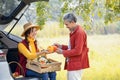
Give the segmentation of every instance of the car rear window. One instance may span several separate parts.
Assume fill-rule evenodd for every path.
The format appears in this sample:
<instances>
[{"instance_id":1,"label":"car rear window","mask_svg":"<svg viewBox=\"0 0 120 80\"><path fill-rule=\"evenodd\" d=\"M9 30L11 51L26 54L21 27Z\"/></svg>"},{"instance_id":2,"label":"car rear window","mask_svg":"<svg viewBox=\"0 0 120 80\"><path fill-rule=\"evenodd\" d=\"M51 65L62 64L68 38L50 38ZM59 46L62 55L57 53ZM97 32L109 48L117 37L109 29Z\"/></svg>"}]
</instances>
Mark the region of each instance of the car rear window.
<instances>
[{"instance_id":1,"label":"car rear window","mask_svg":"<svg viewBox=\"0 0 120 80\"><path fill-rule=\"evenodd\" d=\"M21 0L0 0L0 14L5 16L9 16L16 8L19 4L20 4Z\"/></svg>"}]
</instances>

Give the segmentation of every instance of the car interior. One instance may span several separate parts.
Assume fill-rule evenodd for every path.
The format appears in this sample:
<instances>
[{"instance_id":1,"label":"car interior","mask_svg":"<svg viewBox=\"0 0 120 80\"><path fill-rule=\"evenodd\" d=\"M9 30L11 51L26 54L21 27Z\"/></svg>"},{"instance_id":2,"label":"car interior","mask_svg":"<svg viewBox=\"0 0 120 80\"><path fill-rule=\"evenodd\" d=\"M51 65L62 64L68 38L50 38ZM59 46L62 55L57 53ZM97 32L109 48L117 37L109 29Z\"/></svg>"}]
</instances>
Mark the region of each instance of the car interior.
<instances>
[{"instance_id":1,"label":"car interior","mask_svg":"<svg viewBox=\"0 0 120 80\"><path fill-rule=\"evenodd\" d=\"M14 61L18 62L19 60L17 45L19 41L20 42L22 40L21 38L15 35L11 34L11 32L19 21L24 14L25 12L28 8L31 3L39 1L50 1L48 0L0 0L0 50L2 50L5 54L6 57L4 59L0 59L0 80L39 80L41 79L30 77L14 78L12 75L12 73L14 73L17 66L17 64L13 63L15 64L8 64L13 61ZM17 21L14 23L12 27L9 31L10 32L5 32L4 30L13 20ZM20 14L20 16L19 17L16 15Z\"/></svg>"}]
</instances>

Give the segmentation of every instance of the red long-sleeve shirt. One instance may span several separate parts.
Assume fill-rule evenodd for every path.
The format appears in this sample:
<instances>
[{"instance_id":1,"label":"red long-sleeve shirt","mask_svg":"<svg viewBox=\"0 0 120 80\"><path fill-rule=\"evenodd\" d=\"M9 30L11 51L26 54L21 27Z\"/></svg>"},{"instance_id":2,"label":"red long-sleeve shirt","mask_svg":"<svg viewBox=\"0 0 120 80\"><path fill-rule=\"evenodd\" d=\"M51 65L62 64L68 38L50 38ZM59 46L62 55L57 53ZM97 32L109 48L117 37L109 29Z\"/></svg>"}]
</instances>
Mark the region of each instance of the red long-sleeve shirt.
<instances>
[{"instance_id":1,"label":"red long-sleeve shirt","mask_svg":"<svg viewBox=\"0 0 120 80\"><path fill-rule=\"evenodd\" d=\"M78 25L73 33L70 33L70 44L71 48L72 49L68 50L68 46L66 45L62 45L63 53L64 57L68 58L68 62L67 60L65 64L65 69L70 70L68 71L74 70L78 70L82 69L87 68L89 67L88 52L89 48L88 50L87 43L87 37L85 31Z\"/></svg>"}]
</instances>

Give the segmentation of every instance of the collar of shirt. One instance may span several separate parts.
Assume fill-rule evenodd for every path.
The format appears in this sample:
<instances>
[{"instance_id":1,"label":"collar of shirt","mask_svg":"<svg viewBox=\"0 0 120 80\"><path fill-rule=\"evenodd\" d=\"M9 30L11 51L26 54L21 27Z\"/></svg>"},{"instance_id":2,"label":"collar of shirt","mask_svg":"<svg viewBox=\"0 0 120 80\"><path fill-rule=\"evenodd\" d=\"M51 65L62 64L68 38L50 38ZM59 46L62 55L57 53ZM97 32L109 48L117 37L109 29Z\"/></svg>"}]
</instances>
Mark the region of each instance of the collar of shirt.
<instances>
[{"instance_id":1,"label":"collar of shirt","mask_svg":"<svg viewBox=\"0 0 120 80\"><path fill-rule=\"evenodd\" d=\"M72 35L78 30L79 26L77 24L77 27L73 30L75 31L70 32L70 37Z\"/></svg>"},{"instance_id":2,"label":"collar of shirt","mask_svg":"<svg viewBox=\"0 0 120 80\"><path fill-rule=\"evenodd\" d=\"M32 43L36 40L34 38L28 37L27 38L30 43Z\"/></svg>"}]
</instances>

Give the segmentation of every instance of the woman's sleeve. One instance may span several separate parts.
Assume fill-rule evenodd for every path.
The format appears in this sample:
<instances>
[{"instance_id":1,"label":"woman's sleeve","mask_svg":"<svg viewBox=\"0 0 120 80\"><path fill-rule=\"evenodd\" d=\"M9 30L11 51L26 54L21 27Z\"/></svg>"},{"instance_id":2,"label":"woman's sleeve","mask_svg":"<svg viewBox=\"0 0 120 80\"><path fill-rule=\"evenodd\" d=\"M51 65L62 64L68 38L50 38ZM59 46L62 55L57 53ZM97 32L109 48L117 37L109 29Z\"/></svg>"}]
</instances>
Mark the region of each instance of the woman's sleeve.
<instances>
[{"instance_id":1,"label":"woman's sleeve","mask_svg":"<svg viewBox=\"0 0 120 80\"><path fill-rule=\"evenodd\" d=\"M21 53L28 59L34 59L38 56L33 52L31 52L27 49L23 43L19 43L18 45L18 49L20 53Z\"/></svg>"}]
</instances>

